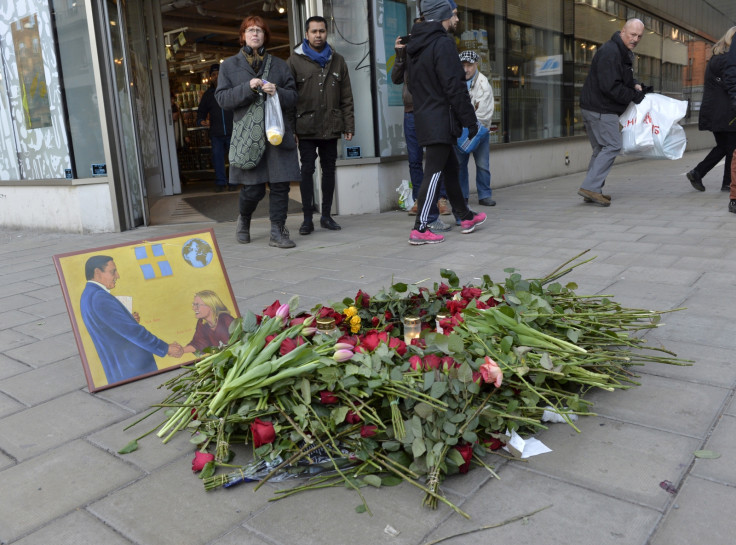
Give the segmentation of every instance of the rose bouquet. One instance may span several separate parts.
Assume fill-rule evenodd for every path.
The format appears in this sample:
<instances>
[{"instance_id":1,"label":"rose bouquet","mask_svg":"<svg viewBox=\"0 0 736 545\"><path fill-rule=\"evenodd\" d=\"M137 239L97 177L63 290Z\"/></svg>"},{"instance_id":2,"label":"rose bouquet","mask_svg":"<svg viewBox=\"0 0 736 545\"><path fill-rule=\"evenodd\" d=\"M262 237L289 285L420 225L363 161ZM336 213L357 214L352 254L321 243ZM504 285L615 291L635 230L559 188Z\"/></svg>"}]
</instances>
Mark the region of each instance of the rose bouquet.
<instances>
[{"instance_id":1,"label":"rose bouquet","mask_svg":"<svg viewBox=\"0 0 736 545\"><path fill-rule=\"evenodd\" d=\"M504 283L495 283L486 275L478 285L461 285L453 271L441 270L442 281L431 289L417 284L398 283L371 296L359 290L354 298L290 315L298 300L282 305L277 301L259 316L249 313L233 324L231 341L164 385L173 393L158 406L168 409L168 417L157 433L164 441L186 429L198 447L196 461L207 490L250 480L280 480L299 475L312 477L304 484L278 493L278 499L308 489L348 485L360 495L361 486L382 486L406 482L424 491L424 504L433 507L442 501L465 516L443 496L440 486L447 475L468 471L474 462L493 473L481 455L504 446L510 431L533 433L545 427L541 415L550 409L575 428L572 416L590 414L590 404L582 397L591 387L611 390L636 385L631 365L655 361L676 364L686 363L662 347L649 347L640 333L658 325L662 312L621 307L608 296L576 296L574 284L562 285L555 280L582 263L571 265L572 260L542 279L525 279L512 270ZM231 465L234 444L253 444L254 462L243 465ZM314 319L332 318L339 332L337 336L320 334L310 325ZM417 317L421 325L420 335L405 342L402 318ZM358 510L369 510L364 500Z\"/></svg>"}]
</instances>

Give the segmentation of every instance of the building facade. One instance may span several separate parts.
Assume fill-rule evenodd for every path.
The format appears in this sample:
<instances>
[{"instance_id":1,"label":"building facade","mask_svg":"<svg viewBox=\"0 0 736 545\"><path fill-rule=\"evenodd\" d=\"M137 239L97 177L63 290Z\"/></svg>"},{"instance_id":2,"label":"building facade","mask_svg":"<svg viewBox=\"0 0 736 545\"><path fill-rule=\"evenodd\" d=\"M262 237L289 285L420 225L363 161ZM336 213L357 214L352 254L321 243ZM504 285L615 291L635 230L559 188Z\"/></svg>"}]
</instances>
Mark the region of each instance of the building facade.
<instances>
[{"instance_id":1,"label":"building facade","mask_svg":"<svg viewBox=\"0 0 736 545\"><path fill-rule=\"evenodd\" d=\"M195 175L208 176L207 136L191 121L198 97L207 86L206 67L238 52L237 31L241 19L251 13L265 16L274 35L269 50L285 59L303 37L303 21L315 13L328 18L328 42L348 61L356 111L356 133L352 141L340 142L335 213L354 214L396 209L398 183L408 178L400 87L390 82L396 36L407 34L417 11L416 0L270 0L254 2L211 0L0 0L0 226L71 232L108 232L132 229L151 223L151 209L163 199L186 192ZM593 54L630 17L640 18L647 30L636 51L636 78L663 94L689 102L685 120L690 150L710 146L712 140L695 129L710 46L736 21L705 0L458 0L457 50L474 49L481 57L480 69L494 85L495 107L490 161L494 188L586 170L590 147L583 131L578 99Z\"/></svg>"}]
</instances>

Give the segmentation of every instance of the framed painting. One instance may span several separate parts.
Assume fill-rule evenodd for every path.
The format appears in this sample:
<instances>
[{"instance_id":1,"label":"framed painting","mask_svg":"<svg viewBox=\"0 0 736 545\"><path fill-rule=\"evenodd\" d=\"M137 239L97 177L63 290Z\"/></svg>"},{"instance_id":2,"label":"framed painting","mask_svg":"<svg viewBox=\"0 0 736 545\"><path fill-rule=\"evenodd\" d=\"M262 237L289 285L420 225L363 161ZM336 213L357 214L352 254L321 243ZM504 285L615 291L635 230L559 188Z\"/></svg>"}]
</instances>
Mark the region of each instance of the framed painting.
<instances>
[{"instance_id":1,"label":"framed painting","mask_svg":"<svg viewBox=\"0 0 736 545\"><path fill-rule=\"evenodd\" d=\"M212 229L207 229L57 255L53 257L89 388L91 393L166 371L197 360L205 348L228 342L230 324L240 315Z\"/></svg>"}]
</instances>

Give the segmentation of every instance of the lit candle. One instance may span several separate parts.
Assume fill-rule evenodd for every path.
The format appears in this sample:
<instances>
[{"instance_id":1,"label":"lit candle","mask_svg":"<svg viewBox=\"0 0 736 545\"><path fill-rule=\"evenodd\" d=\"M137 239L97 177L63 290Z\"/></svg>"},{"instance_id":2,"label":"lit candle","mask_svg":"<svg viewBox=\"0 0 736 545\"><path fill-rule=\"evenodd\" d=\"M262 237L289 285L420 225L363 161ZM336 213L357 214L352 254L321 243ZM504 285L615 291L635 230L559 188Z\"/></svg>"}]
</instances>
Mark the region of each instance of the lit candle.
<instances>
[{"instance_id":1,"label":"lit candle","mask_svg":"<svg viewBox=\"0 0 736 545\"><path fill-rule=\"evenodd\" d=\"M317 318L316 322L317 324L317 332L335 338L337 337L339 332L336 327L334 318L330 317L323 317L321 318Z\"/></svg>"},{"instance_id":2,"label":"lit candle","mask_svg":"<svg viewBox=\"0 0 736 545\"><path fill-rule=\"evenodd\" d=\"M410 344L412 339L419 338L421 330L421 323L419 318L414 316L407 316L403 318L404 334L404 340L406 344Z\"/></svg>"}]
</instances>

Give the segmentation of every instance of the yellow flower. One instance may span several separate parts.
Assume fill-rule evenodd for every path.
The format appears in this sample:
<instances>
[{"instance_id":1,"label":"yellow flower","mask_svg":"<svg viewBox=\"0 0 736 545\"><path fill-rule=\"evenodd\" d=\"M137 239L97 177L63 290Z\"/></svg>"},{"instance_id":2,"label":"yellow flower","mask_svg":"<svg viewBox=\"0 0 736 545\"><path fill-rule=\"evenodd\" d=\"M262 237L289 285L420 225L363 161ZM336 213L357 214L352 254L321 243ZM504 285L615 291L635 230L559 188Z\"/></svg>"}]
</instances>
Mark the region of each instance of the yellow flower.
<instances>
[{"instance_id":1,"label":"yellow flower","mask_svg":"<svg viewBox=\"0 0 736 545\"><path fill-rule=\"evenodd\" d=\"M352 333L356 333L360 330L361 324L361 318L357 315L353 315L350 319L350 325L351 331Z\"/></svg>"},{"instance_id":2,"label":"yellow flower","mask_svg":"<svg viewBox=\"0 0 736 545\"><path fill-rule=\"evenodd\" d=\"M344 314L349 318L351 318L357 315L357 308L353 306L350 306L344 310Z\"/></svg>"}]
</instances>

